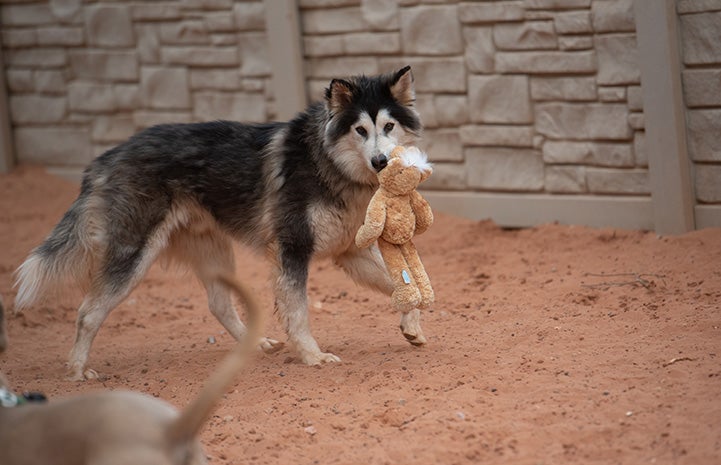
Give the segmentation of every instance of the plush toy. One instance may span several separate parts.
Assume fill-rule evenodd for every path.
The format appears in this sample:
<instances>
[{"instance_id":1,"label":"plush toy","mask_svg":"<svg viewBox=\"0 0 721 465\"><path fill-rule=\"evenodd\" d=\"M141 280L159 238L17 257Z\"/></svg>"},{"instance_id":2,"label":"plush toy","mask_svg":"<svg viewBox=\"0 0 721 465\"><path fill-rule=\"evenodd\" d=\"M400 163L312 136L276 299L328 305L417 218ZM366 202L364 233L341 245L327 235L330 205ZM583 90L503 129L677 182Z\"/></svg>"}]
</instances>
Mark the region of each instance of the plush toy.
<instances>
[{"instance_id":1,"label":"plush toy","mask_svg":"<svg viewBox=\"0 0 721 465\"><path fill-rule=\"evenodd\" d=\"M414 235L424 233L433 222L433 215L429 205L416 190L418 184L428 178L432 172L431 164L427 160L426 155L415 147L398 146L393 150L388 158L387 166L378 173L379 187L369 203L364 223L356 234L355 243L360 248L368 247L377 240L379 248L394 285L392 304L398 310L405 313L415 308L427 308L434 302L434 293L423 265L411 240Z\"/></svg>"}]
</instances>

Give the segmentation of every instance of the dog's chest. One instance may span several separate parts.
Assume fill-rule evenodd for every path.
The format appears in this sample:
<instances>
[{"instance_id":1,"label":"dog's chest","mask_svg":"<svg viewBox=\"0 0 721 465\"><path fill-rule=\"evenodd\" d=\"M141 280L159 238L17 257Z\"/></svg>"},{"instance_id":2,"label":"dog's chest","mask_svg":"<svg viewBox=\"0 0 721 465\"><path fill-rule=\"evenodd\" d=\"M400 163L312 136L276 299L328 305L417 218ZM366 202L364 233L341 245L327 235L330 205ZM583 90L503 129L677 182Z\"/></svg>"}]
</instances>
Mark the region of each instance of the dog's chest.
<instances>
[{"instance_id":1,"label":"dog's chest","mask_svg":"<svg viewBox=\"0 0 721 465\"><path fill-rule=\"evenodd\" d=\"M315 251L318 256L338 255L354 245L355 235L365 219L366 211L372 192L362 192L352 198L352 201L346 203L347 207L343 208L319 204L311 207L310 212L310 220L314 235Z\"/></svg>"}]
</instances>

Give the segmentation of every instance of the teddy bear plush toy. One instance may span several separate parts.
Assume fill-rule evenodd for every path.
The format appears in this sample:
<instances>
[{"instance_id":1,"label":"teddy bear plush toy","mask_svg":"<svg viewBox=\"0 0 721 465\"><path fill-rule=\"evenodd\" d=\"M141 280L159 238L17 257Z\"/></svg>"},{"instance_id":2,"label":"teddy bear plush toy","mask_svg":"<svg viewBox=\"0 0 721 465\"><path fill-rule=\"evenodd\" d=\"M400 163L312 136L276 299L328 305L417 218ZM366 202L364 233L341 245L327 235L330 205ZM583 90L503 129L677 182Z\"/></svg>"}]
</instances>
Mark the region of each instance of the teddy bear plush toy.
<instances>
[{"instance_id":1,"label":"teddy bear plush toy","mask_svg":"<svg viewBox=\"0 0 721 465\"><path fill-rule=\"evenodd\" d=\"M360 248L369 247L376 239L382 256L394 284L394 291L391 296L393 307L404 313L416 308L427 308L434 302L434 293L427 274L411 239L416 234L420 234L427 230L433 222L433 214L429 205L416 190L418 184L428 178L432 172L432 168L425 154L415 147L407 147L398 146L389 154L387 166L378 173L379 187L369 203L364 223L356 234L355 243Z\"/></svg>"}]
</instances>

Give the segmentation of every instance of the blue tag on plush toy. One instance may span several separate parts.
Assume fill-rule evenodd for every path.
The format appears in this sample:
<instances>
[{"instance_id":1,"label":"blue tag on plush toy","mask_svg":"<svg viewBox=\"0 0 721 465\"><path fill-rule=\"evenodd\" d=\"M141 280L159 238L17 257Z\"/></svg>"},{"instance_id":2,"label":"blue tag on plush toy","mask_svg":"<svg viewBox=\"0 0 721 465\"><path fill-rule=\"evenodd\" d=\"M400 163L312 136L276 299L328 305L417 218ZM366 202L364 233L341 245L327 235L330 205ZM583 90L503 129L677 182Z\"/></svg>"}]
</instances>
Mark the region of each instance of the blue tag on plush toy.
<instances>
[{"instance_id":1,"label":"blue tag on plush toy","mask_svg":"<svg viewBox=\"0 0 721 465\"><path fill-rule=\"evenodd\" d=\"M406 270L402 270L402 277L405 284L410 284L411 282L410 277L407 271Z\"/></svg>"}]
</instances>

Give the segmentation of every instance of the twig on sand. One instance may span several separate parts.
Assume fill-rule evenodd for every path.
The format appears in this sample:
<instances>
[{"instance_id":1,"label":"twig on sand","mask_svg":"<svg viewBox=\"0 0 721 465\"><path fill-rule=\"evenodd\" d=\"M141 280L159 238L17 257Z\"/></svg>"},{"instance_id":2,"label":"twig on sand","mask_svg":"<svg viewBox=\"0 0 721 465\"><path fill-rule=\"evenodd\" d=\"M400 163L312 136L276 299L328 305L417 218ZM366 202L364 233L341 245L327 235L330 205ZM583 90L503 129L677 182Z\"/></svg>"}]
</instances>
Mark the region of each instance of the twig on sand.
<instances>
[{"instance_id":1,"label":"twig on sand","mask_svg":"<svg viewBox=\"0 0 721 465\"><path fill-rule=\"evenodd\" d=\"M630 277L630 280L618 281L605 281L600 283L590 284L581 283L582 288L583 287L595 289L604 289L615 286L623 286L628 285L635 286L639 285L647 289L654 287L654 282L646 278L651 277L659 279L663 281L666 275L662 275L647 273L633 273L613 273L609 274L603 273L586 273L585 276L602 277L606 278L611 277Z\"/></svg>"},{"instance_id":2,"label":"twig on sand","mask_svg":"<svg viewBox=\"0 0 721 465\"><path fill-rule=\"evenodd\" d=\"M666 367L678 362L685 361L693 361L695 360L689 357L680 357L676 358L673 358L661 366Z\"/></svg>"}]
</instances>

